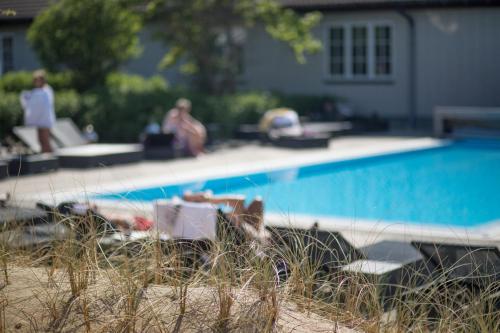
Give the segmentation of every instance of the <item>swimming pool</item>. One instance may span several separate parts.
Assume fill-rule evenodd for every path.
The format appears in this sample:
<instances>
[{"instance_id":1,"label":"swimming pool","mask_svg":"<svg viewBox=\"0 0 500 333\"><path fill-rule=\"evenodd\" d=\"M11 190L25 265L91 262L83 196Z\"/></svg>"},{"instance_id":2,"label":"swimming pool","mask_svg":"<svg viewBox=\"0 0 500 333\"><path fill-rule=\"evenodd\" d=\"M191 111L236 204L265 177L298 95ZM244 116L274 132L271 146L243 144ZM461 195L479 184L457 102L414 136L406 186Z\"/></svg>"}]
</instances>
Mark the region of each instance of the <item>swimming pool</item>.
<instances>
[{"instance_id":1,"label":"swimming pool","mask_svg":"<svg viewBox=\"0 0 500 333\"><path fill-rule=\"evenodd\" d=\"M108 200L150 201L180 195L186 190L197 191L210 189L216 194L236 193L245 195L249 198L259 195L265 199L266 212L289 215L296 214L322 217L368 220L386 222L403 222L412 224L463 227L467 228L480 226L490 222L500 220L500 142L491 140L463 140L439 147L296 167L291 167L244 175L213 179L202 179L195 181L98 195L95 199Z\"/></svg>"}]
</instances>

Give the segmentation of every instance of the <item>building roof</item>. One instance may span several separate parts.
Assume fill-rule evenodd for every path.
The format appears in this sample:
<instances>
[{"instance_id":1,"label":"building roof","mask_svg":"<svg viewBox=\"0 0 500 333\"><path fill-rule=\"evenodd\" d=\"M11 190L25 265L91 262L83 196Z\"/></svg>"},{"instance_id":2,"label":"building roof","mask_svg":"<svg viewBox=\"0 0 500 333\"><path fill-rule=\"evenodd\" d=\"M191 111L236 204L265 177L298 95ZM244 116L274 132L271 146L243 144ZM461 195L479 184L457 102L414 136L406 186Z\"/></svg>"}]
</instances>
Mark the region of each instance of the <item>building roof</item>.
<instances>
[{"instance_id":1,"label":"building roof","mask_svg":"<svg viewBox=\"0 0 500 333\"><path fill-rule=\"evenodd\" d=\"M13 21L30 20L34 18L39 12L48 6L51 1L49 0L0 0L0 21ZM11 11L15 13L14 15L10 15ZM9 14L7 16L6 13L8 10Z\"/></svg>"},{"instance_id":2,"label":"building roof","mask_svg":"<svg viewBox=\"0 0 500 333\"><path fill-rule=\"evenodd\" d=\"M291 8L302 10L314 10L341 9L365 9L388 8L400 8L404 7L408 8L423 7L434 7L457 6L477 6L500 5L500 0L278 0L285 6Z\"/></svg>"},{"instance_id":3,"label":"building roof","mask_svg":"<svg viewBox=\"0 0 500 333\"><path fill-rule=\"evenodd\" d=\"M340 9L369 9L399 7L425 7L448 6L473 6L500 5L500 0L277 0L285 6L299 10L317 10ZM0 21L26 21L32 19L52 2L57 0L0 0ZM14 11L16 15L5 15L5 11L11 12Z\"/></svg>"}]
</instances>

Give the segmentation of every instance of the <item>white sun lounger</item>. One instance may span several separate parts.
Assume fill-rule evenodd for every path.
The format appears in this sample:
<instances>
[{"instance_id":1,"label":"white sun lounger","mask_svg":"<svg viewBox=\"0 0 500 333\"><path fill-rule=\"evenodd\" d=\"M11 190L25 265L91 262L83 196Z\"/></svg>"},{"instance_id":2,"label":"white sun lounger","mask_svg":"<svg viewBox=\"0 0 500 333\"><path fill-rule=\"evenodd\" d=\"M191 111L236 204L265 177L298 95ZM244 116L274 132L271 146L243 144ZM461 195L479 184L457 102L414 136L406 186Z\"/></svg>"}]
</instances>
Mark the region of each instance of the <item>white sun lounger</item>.
<instances>
[{"instance_id":1,"label":"white sun lounger","mask_svg":"<svg viewBox=\"0 0 500 333\"><path fill-rule=\"evenodd\" d=\"M87 168L137 162L143 159L143 147L139 144L89 144L70 118L58 119L51 131L53 137L52 144L56 155L59 159L59 166L65 168ZM41 151L37 136L36 128L24 127L15 127L13 132L32 150L37 152Z\"/></svg>"}]
</instances>

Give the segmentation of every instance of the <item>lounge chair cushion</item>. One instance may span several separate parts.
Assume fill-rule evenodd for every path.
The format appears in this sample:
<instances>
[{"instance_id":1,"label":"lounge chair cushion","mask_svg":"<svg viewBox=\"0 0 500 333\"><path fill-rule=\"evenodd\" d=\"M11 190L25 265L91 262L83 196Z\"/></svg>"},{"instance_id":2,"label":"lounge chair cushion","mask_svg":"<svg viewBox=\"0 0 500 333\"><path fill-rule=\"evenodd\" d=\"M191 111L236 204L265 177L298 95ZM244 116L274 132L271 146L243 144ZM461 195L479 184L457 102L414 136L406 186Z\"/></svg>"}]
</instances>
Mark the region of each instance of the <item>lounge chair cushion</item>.
<instances>
[{"instance_id":1,"label":"lounge chair cushion","mask_svg":"<svg viewBox=\"0 0 500 333\"><path fill-rule=\"evenodd\" d=\"M58 150L56 154L59 158L60 166L64 168L90 168L103 165L107 166L111 165L136 162L142 160L143 154L143 150L142 145L138 144L90 144L81 146L68 148L62 148Z\"/></svg>"},{"instance_id":2,"label":"lounge chair cushion","mask_svg":"<svg viewBox=\"0 0 500 333\"><path fill-rule=\"evenodd\" d=\"M82 135L78 128L71 119L67 118L63 118L57 120L54 126L51 130L51 133L55 138L61 147L72 147L84 145L89 143Z\"/></svg>"},{"instance_id":3,"label":"lounge chair cushion","mask_svg":"<svg viewBox=\"0 0 500 333\"><path fill-rule=\"evenodd\" d=\"M29 148L35 153L41 153L41 147L38 140L37 128L33 127L17 126L13 128L14 134ZM60 146L51 138L50 143L53 150L55 150Z\"/></svg>"}]
</instances>

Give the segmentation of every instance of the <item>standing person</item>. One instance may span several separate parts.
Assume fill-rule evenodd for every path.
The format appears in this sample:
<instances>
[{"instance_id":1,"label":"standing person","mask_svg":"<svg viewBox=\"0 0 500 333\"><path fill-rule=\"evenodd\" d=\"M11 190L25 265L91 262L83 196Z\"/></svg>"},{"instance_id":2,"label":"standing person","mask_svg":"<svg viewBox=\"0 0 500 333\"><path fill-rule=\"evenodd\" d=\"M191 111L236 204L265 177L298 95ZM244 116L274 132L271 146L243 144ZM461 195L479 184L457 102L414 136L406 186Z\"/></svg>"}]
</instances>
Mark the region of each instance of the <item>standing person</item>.
<instances>
[{"instance_id":1,"label":"standing person","mask_svg":"<svg viewBox=\"0 0 500 333\"><path fill-rule=\"evenodd\" d=\"M202 123L197 120L190 115L191 109L191 102L184 98L182 98L176 101L176 106L168 112L163 121L162 130L165 133L175 133L175 138L180 147L193 157L203 153L206 139L206 130Z\"/></svg>"},{"instance_id":2,"label":"standing person","mask_svg":"<svg viewBox=\"0 0 500 333\"><path fill-rule=\"evenodd\" d=\"M52 89L46 82L46 75L44 70L38 70L33 73L33 82L34 88L30 91L23 91L20 98L24 113L24 120L25 126L37 127L38 139L43 153L52 152L52 148L50 144L50 130L53 126L55 122L54 99L54 94Z\"/></svg>"}]
</instances>

